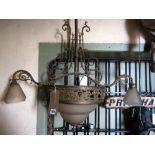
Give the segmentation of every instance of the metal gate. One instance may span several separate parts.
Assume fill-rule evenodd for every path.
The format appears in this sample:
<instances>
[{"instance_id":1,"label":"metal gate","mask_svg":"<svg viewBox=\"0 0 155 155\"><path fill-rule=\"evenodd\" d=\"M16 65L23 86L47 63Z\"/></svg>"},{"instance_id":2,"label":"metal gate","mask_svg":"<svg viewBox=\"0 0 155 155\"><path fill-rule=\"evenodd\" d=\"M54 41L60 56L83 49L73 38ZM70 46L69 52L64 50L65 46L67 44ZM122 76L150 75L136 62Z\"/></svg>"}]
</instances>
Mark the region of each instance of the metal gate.
<instances>
[{"instance_id":1,"label":"metal gate","mask_svg":"<svg viewBox=\"0 0 155 155\"><path fill-rule=\"evenodd\" d=\"M86 53L86 61L88 57L95 57L99 59L89 67L94 67L99 69L102 74L102 79L101 84L109 84L116 79L116 77L123 74L127 74L131 76L134 80L137 88L141 95L153 96L155 91L155 85L153 82L155 79L155 74L150 71L150 67L151 57L150 53L140 52L135 52L131 53L127 52L102 52L90 51ZM123 135L128 133L124 126L124 109L119 108L115 109L107 108L99 104L95 110L95 111L91 112L88 117L83 123L76 126L73 126L64 121L58 113L57 116L48 116L48 129L53 131L48 134L61 134L68 135L66 134L81 135ZM127 90L128 85L123 85L120 83L112 87L107 89L106 96L122 96ZM94 78L99 78L99 74L95 71ZM85 80L88 86L92 84L86 79ZM68 83L68 79L64 78L64 84ZM154 113L154 108L151 108L152 113Z\"/></svg>"}]
</instances>

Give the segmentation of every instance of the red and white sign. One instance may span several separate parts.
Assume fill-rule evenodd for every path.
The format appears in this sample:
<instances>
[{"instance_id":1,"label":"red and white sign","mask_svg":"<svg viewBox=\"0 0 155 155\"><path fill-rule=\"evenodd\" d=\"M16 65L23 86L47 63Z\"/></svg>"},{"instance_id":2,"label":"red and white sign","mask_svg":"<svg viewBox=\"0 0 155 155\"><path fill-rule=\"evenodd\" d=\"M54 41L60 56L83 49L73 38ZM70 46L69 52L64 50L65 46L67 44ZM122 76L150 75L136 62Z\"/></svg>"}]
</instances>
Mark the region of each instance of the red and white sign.
<instances>
[{"instance_id":1,"label":"red and white sign","mask_svg":"<svg viewBox=\"0 0 155 155\"><path fill-rule=\"evenodd\" d=\"M123 97L108 97L105 99L106 105L104 105L108 108L126 108L130 106L125 105L123 101ZM155 97L141 97L143 105L143 106L151 108L154 108L155 106Z\"/></svg>"}]
</instances>

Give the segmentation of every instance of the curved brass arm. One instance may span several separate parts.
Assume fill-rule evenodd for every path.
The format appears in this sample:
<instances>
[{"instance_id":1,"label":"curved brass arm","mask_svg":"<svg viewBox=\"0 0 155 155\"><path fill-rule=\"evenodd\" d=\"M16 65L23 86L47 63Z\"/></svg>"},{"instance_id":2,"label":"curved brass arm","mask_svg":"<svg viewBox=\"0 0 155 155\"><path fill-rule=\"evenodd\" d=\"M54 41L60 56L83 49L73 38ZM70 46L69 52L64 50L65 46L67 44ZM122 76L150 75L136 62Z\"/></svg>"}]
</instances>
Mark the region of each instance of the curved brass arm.
<instances>
[{"instance_id":1,"label":"curved brass arm","mask_svg":"<svg viewBox=\"0 0 155 155\"><path fill-rule=\"evenodd\" d=\"M37 82L36 82L32 76L28 71L24 70L17 70L16 73L15 71L11 80L13 81L17 80L26 81L31 81L32 84L32 82L35 83L37 85L41 84Z\"/></svg>"},{"instance_id":2,"label":"curved brass arm","mask_svg":"<svg viewBox=\"0 0 155 155\"><path fill-rule=\"evenodd\" d=\"M13 76L11 80L13 81L11 82L16 82L17 80L26 81L30 81L32 84L32 82L37 85L43 85L43 83L37 82L36 82L32 76L28 71L24 70L16 70L18 71L14 72ZM124 78L126 83L128 83L128 79L130 79L131 83L131 86L134 85L133 80L134 79L130 76L125 74L118 76L114 82L110 84L107 84L101 85L100 82L97 81L92 78L86 74L82 73L78 73L76 74L84 76L88 77L88 78L99 86L102 87L110 87L118 83ZM53 78L53 82L55 82L60 79L66 76L73 75L76 73L67 73L69 74L65 74L54 79Z\"/></svg>"},{"instance_id":3,"label":"curved brass arm","mask_svg":"<svg viewBox=\"0 0 155 155\"><path fill-rule=\"evenodd\" d=\"M124 78L126 83L128 83L128 79L130 79L131 83L131 85L134 85L133 80L134 79L130 76L125 74L118 76L114 82L110 84L106 84L103 86L108 87L110 87L118 83Z\"/></svg>"}]
</instances>

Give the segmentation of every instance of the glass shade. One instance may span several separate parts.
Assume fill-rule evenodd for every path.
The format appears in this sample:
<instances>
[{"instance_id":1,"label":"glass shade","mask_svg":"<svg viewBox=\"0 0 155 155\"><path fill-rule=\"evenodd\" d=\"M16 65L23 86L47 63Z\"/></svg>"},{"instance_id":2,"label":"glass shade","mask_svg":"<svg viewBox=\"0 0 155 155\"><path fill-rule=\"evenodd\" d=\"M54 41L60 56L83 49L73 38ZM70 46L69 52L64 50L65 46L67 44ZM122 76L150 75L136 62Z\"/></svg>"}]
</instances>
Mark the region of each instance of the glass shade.
<instances>
[{"instance_id":1,"label":"glass shade","mask_svg":"<svg viewBox=\"0 0 155 155\"><path fill-rule=\"evenodd\" d=\"M129 106L142 106L142 101L140 96L137 90L133 85L131 88L130 87L124 97L124 103Z\"/></svg>"},{"instance_id":2,"label":"glass shade","mask_svg":"<svg viewBox=\"0 0 155 155\"><path fill-rule=\"evenodd\" d=\"M4 99L5 102L8 103L15 103L23 101L27 98L26 97L22 89L18 83L17 84L16 80L15 80L11 82L8 89L6 93L6 95Z\"/></svg>"},{"instance_id":3,"label":"glass shade","mask_svg":"<svg viewBox=\"0 0 155 155\"><path fill-rule=\"evenodd\" d=\"M63 119L67 121L69 123L73 125L76 125L83 122L88 117L89 113L96 109L97 104L66 104L60 103L59 106L59 111Z\"/></svg>"}]
</instances>

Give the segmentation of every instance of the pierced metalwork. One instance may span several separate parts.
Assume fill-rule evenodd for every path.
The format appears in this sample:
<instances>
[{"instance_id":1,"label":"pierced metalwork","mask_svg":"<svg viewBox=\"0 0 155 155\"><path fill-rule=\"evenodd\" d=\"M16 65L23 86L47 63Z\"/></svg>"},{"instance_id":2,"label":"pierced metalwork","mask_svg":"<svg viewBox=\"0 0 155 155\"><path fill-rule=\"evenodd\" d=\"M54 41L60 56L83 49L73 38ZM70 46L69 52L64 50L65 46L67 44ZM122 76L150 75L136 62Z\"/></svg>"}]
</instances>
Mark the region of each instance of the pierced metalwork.
<instances>
[{"instance_id":1,"label":"pierced metalwork","mask_svg":"<svg viewBox=\"0 0 155 155\"><path fill-rule=\"evenodd\" d=\"M80 86L57 86L57 88L55 89L59 90L60 94L60 103L73 104L102 104L104 102L105 94L105 87L100 87L82 86L78 87Z\"/></svg>"}]
</instances>

